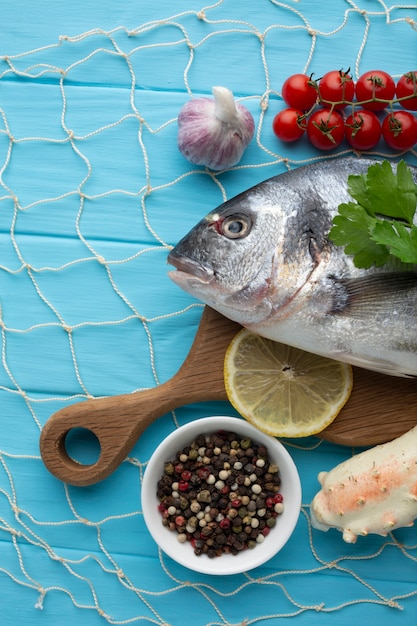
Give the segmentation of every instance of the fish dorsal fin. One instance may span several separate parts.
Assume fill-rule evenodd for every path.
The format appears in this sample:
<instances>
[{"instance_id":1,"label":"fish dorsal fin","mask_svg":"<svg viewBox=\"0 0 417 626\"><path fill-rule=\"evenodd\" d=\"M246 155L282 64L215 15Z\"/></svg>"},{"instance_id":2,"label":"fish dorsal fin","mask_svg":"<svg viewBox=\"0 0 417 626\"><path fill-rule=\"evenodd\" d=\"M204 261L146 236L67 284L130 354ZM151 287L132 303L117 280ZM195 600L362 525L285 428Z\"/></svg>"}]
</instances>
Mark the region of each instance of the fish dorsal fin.
<instances>
[{"instance_id":1,"label":"fish dorsal fin","mask_svg":"<svg viewBox=\"0 0 417 626\"><path fill-rule=\"evenodd\" d=\"M332 313L352 317L359 318L392 312L397 307L402 309L406 308L414 314L414 309L417 296L417 272L413 271L403 272L372 273L358 278L336 280L339 288Z\"/></svg>"}]
</instances>

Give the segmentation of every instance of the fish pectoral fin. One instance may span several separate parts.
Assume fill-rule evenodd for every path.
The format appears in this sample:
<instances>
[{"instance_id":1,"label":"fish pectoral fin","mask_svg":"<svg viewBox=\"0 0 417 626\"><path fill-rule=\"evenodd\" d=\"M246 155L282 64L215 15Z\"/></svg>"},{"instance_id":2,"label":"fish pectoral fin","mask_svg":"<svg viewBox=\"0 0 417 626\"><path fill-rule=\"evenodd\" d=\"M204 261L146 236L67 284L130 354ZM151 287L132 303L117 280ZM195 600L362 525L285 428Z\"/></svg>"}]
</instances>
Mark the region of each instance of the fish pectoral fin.
<instances>
[{"instance_id":1,"label":"fish pectoral fin","mask_svg":"<svg viewBox=\"0 0 417 626\"><path fill-rule=\"evenodd\" d=\"M376 273L353 279L334 279L336 287L333 308L331 313L360 319L385 312L390 313L397 307L409 306L411 308L417 300L417 272L404 272Z\"/></svg>"}]
</instances>

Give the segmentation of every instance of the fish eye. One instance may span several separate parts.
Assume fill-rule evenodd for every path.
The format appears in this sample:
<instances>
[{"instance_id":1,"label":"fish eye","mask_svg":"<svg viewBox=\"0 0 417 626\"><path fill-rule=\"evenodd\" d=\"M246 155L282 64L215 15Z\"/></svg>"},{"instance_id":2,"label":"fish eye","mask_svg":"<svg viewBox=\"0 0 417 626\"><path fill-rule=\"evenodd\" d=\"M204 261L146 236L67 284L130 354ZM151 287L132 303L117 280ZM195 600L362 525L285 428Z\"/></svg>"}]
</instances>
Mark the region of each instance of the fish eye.
<instances>
[{"instance_id":1,"label":"fish eye","mask_svg":"<svg viewBox=\"0 0 417 626\"><path fill-rule=\"evenodd\" d=\"M249 233L251 229L251 221L247 217L240 215L232 215L227 217L222 221L221 226L221 233L230 239L237 239L246 237Z\"/></svg>"}]
</instances>

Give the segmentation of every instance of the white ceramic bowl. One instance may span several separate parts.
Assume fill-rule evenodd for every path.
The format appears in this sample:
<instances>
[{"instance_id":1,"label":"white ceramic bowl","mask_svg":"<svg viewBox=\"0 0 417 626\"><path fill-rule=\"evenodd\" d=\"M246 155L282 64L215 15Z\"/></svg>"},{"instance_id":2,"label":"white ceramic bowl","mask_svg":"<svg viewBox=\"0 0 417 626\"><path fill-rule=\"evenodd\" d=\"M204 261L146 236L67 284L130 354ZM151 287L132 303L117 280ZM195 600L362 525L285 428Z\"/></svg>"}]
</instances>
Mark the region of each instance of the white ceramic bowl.
<instances>
[{"instance_id":1,"label":"white ceramic bowl","mask_svg":"<svg viewBox=\"0 0 417 626\"><path fill-rule=\"evenodd\" d=\"M288 451L278 440L263 433L254 427L244 419L224 416L214 416L198 419L179 428L170 434L157 448L150 459L143 478L141 502L145 523L154 540L167 555L185 567L201 573L219 575L229 575L248 571L263 564L279 552L289 539L298 521L301 505L301 485L297 469ZM161 513L158 511L157 484L163 473L165 463L175 458L176 453L192 443L194 438L200 434L209 434L218 430L232 431L243 437L248 436L256 443L267 446L270 459L279 467L281 478L280 492L283 496L285 506L284 510L277 518L277 522L263 542L252 549L243 550L236 555L226 554L212 558L204 554L200 556L195 555L190 542L180 543L177 539L177 533L163 526Z\"/></svg>"}]
</instances>

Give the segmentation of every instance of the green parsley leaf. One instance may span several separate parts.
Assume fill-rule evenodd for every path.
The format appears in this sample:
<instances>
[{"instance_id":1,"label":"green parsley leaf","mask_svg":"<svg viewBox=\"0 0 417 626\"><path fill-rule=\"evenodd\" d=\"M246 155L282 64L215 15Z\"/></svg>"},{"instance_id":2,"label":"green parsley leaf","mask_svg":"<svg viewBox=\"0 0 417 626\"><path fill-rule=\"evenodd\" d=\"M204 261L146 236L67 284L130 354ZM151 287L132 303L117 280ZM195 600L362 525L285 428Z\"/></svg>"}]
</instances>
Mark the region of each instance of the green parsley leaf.
<instances>
[{"instance_id":1,"label":"green parsley leaf","mask_svg":"<svg viewBox=\"0 0 417 626\"><path fill-rule=\"evenodd\" d=\"M379 244L383 243L389 249L391 254L401 259L405 263L417 264L417 228L409 228L401 222L380 221L376 223L371 235L372 240Z\"/></svg>"},{"instance_id":2,"label":"green parsley leaf","mask_svg":"<svg viewBox=\"0 0 417 626\"><path fill-rule=\"evenodd\" d=\"M411 226L413 222L413 218L416 208L416 194L415 187L411 171L403 160L399 163L395 175L389 162L384 160L381 165L378 163L369 167L366 180L367 194L369 210L371 214L403 219Z\"/></svg>"},{"instance_id":3,"label":"green parsley leaf","mask_svg":"<svg viewBox=\"0 0 417 626\"><path fill-rule=\"evenodd\" d=\"M352 255L355 266L367 269L373 265L380 266L390 261L395 257L404 263L417 263L417 227L413 222L417 206L417 186L414 182L412 172L403 160L399 163L395 173L387 160L370 166L365 175L352 175L348 177L348 191L356 202L344 203L338 206L338 215L334 217L329 237L336 245L345 247L345 253Z\"/></svg>"},{"instance_id":4,"label":"green parsley leaf","mask_svg":"<svg viewBox=\"0 0 417 626\"><path fill-rule=\"evenodd\" d=\"M354 263L356 267L367 269L373 265L380 266L384 264L389 257L389 252L387 247L376 242L371 239L371 233L375 226L377 220L371 217L362 206L352 203L339 205L339 215L333 219L334 226L330 231L329 236L336 245L345 246L345 252L353 256Z\"/></svg>"}]
</instances>

